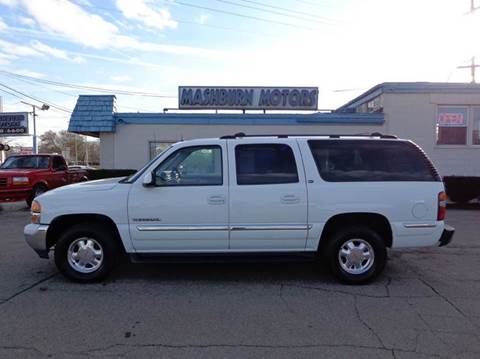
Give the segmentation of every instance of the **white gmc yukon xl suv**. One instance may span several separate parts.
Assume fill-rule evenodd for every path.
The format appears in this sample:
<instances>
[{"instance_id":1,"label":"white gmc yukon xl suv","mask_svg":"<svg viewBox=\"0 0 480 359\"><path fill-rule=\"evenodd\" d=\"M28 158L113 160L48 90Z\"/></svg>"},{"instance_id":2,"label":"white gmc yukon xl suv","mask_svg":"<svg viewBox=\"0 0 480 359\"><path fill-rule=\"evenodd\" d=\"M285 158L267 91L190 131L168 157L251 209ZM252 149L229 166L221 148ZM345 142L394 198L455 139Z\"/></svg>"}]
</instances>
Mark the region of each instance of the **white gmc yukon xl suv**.
<instances>
[{"instance_id":1,"label":"white gmc yukon xl suv","mask_svg":"<svg viewBox=\"0 0 480 359\"><path fill-rule=\"evenodd\" d=\"M168 148L135 174L129 177L79 183L50 191L36 198L32 206L32 223L26 226L24 232L28 244L44 259L54 247L54 258L59 271L72 280L87 282L102 280L125 254L134 262L144 261L218 259L238 260L250 256L266 258L324 258L338 279L348 283L364 283L378 275L386 263L386 248L418 247L444 245L451 241L454 229L444 223L446 200L443 184L433 165L421 149L410 141L386 135L357 136L339 135L305 136L296 135L250 136L241 133L216 139L202 139L179 142Z\"/></svg>"}]
</instances>

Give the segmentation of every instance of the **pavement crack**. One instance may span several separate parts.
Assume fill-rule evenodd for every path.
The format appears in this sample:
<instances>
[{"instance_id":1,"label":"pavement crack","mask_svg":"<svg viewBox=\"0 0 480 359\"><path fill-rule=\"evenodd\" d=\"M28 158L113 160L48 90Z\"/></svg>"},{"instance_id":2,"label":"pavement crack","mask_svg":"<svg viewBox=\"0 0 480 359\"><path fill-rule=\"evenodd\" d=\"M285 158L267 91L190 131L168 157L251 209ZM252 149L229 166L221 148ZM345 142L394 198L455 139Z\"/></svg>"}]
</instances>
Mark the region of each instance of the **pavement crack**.
<instances>
[{"instance_id":1,"label":"pavement crack","mask_svg":"<svg viewBox=\"0 0 480 359\"><path fill-rule=\"evenodd\" d=\"M363 319L360 313L360 311L358 307L358 301L357 296L354 296L354 307L357 319L362 323L362 325L370 331L380 343L383 349L388 349L385 345L383 341L376 331Z\"/></svg>"},{"instance_id":2,"label":"pavement crack","mask_svg":"<svg viewBox=\"0 0 480 359\"><path fill-rule=\"evenodd\" d=\"M283 294L284 284L280 284L280 288L279 295L280 298L284 304L286 308L290 313L295 314L295 312L291 307L288 302L284 297Z\"/></svg>"},{"instance_id":3,"label":"pavement crack","mask_svg":"<svg viewBox=\"0 0 480 359\"><path fill-rule=\"evenodd\" d=\"M438 331L434 330L424 317L422 316L420 312L418 312L413 304L408 300L407 299L407 303L412 310L420 320L425 326L426 327L428 332L429 332L434 336L448 348L448 344L443 340ZM418 349L418 340L420 333L417 329L416 333L415 344L415 351L419 350Z\"/></svg>"},{"instance_id":4,"label":"pavement crack","mask_svg":"<svg viewBox=\"0 0 480 359\"><path fill-rule=\"evenodd\" d=\"M85 356L94 355L103 355L107 351L118 348L142 349L147 348L177 349L181 350L186 349L209 349L222 348L245 349L305 349L328 348L345 348L377 350L383 350L389 352L392 350L381 347L365 345L341 344L318 344L286 345L274 345L252 344L172 344L158 343L136 344L128 344L116 343L103 348L89 349L91 350L76 352L70 352L67 354L87 355ZM121 356L127 354L127 353L120 354L116 353L115 356Z\"/></svg>"},{"instance_id":5,"label":"pavement crack","mask_svg":"<svg viewBox=\"0 0 480 359\"><path fill-rule=\"evenodd\" d=\"M320 349L324 348L337 349L346 348L372 350L379 350L389 354L396 359L396 352L401 353L418 354L417 352L399 348L388 348L377 346L346 344L326 344L278 345L248 344L175 344L157 343L131 344L115 343L102 348L96 348L84 351L70 352L63 352L66 354L89 356L109 356L108 351L120 348L127 349L122 353L116 352L112 355L116 357L122 357L129 354L136 349L171 349L175 350L194 349L202 350L205 349L220 349L224 348L235 349L276 349L285 350L308 349ZM449 357L438 354L424 354L430 357L445 359Z\"/></svg>"},{"instance_id":6,"label":"pavement crack","mask_svg":"<svg viewBox=\"0 0 480 359\"><path fill-rule=\"evenodd\" d=\"M17 346L0 346L0 350L18 350L33 351L44 356L47 355L38 349L33 347Z\"/></svg>"},{"instance_id":7,"label":"pavement crack","mask_svg":"<svg viewBox=\"0 0 480 359\"><path fill-rule=\"evenodd\" d=\"M390 296L384 295L375 295L359 293L354 293L342 290L325 288L320 287L316 287L304 285L290 284L286 284L283 286L305 289L309 290L313 290L330 293L335 293L354 296L370 298L387 298Z\"/></svg>"},{"instance_id":8,"label":"pavement crack","mask_svg":"<svg viewBox=\"0 0 480 359\"><path fill-rule=\"evenodd\" d=\"M389 286L391 285L392 281L392 277L388 276L387 277L387 282L385 284L385 289L387 294L386 296L390 298L391 296L390 292L390 288Z\"/></svg>"},{"instance_id":9,"label":"pavement crack","mask_svg":"<svg viewBox=\"0 0 480 359\"><path fill-rule=\"evenodd\" d=\"M52 274L35 282L34 283L19 291L7 298L0 302L0 305L4 305L18 296L43 283L49 280L58 274L58 272L56 272Z\"/></svg>"},{"instance_id":10,"label":"pavement crack","mask_svg":"<svg viewBox=\"0 0 480 359\"><path fill-rule=\"evenodd\" d=\"M452 307L464 318L469 322L476 328L480 328L477 324L471 321L469 316L462 311L459 307L444 295L439 292L434 286L424 279L420 277L418 279L425 285L431 289L437 296L441 298Z\"/></svg>"}]
</instances>

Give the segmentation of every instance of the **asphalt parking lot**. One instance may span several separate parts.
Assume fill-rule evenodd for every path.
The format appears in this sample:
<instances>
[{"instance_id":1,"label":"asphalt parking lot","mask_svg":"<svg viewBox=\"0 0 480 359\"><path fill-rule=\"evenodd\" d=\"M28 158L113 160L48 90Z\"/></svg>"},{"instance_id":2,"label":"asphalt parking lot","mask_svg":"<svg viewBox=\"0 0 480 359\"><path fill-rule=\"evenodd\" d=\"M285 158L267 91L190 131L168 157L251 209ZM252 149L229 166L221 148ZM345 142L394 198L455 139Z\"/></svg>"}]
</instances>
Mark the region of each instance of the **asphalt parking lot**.
<instances>
[{"instance_id":1,"label":"asphalt parking lot","mask_svg":"<svg viewBox=\"0 0 480 359\"><path fill-rule=\"evenodd\" d=\"M73 358L104 357L141 358L405 358L480 358L480 210L448 210L448 222L458 230L450 247L415 250L392 251L385 273L374 283L364 286L345 286L336 283L325 270L313 264L195 264L128 265L116 271L108 282L92 285L82 285L69 282L57 273L53 261L42 260L24 243L22 235L23 227L29 220L29 212L24 210L0 212L0 358Z\"/></svg>"}]
</instances>

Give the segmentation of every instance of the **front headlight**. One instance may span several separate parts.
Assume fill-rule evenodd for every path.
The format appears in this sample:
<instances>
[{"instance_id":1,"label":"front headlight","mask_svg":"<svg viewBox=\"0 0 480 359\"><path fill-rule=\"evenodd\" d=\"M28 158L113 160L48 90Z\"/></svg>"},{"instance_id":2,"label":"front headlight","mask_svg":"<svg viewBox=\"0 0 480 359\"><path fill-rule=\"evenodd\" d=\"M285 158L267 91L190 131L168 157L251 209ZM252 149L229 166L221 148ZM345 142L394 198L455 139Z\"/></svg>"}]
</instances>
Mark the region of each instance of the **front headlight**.
<instances>
[{"instance_id":1,"label":"front headlight","mask_svg":"<svg viewBox=\"0 0 480 359\"><path fill-rule=\"evenodd\" d=\"M15 185L25 185L29 184L29 178L27 177L13 177L12 180L12 184Z\"/></svg>"},{"instance_id":2,"label":"front headlight","mask_svg":"<svg viewBox=\"0 0 480 359\"><path fill-rule=\"evenodd\" d=\"M33 201L31 207L31 222L34 223L40 223L41 211L42 209L40 203L36 201Z\"/></svg>"}]
</instances>

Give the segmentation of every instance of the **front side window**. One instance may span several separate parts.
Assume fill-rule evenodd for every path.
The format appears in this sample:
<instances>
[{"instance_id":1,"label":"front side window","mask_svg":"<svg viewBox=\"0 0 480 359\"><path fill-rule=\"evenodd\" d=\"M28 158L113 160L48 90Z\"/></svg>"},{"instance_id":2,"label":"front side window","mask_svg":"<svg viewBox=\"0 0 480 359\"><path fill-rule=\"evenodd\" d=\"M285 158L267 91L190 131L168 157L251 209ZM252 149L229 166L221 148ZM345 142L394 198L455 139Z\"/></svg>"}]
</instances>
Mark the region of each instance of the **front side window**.
<instances>
[{"instance_id":1,"label":"front side window","mask_svg":"<svg viewBox=\"0 0 480 359\"><path fill-rule=\"evenodd\" d=\"M466 145L467 139L468 117L467 119L468 107L453 107L441 106L438 108L437 119L437 144L442 145Z\"/></svg>"},{"instance_id":2,"label":"front side window","mask_svg":"<svg viewBox=\"0 0 480 359\"><path fill-rule=\"evenodd\" d=\"M237 185L244 185L275 184L290 183L295 183L299 182L296 163L291 147L285 144L248 144L244 145L236 145L235 150Z\"/></svg>"},{"instance_id":3,"label":"front side window","mask_svg":"<svg viewBox=\"0 0 480 359\"><path fill-rule=\"evenodd\" d=\"M320 175L325 181L334 182L390 181L440 181L439 177L430 161L420 149L410 142L384 140L386 141L374 140L363 141L359 140L310 140L309 144Z\"/></svg>"},{"instance_id":4,"label":"front side window","mask_svg":"<svg viewBox=\"0 0 480 359\"><path fill-rule=\"evenodd\" d=\"M196 146L179 149L172 154L160 164L154 172L156 185L163 186L192 186L219 185L223 185L222 168L222 154L220 146Z\"/></svg>"}]
</instances>

